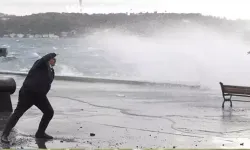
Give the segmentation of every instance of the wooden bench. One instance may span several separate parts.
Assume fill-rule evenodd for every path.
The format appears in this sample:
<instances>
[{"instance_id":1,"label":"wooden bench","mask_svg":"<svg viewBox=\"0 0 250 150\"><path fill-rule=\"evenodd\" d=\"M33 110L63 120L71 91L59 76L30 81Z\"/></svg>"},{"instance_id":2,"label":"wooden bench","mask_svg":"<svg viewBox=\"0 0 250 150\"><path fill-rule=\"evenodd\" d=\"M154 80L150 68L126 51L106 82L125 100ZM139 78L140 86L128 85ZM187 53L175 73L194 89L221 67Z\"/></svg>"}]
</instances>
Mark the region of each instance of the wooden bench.
<instances>
[{"instance_id":1,"label":"wooden bench","mask_svg":"<svg viewBox=\"0 0 250 150\"><path fill-rule=\"evenodd\" d=\"M222 104L222 108L224 108L224 104L226 101L230 101L230 107L232 107L232 99L231 101L232 96L250 97L250 87L238 86L229 85L225 85L221 82L220 82L222 93L224 100Z\"/></svg>"}]
</instances>

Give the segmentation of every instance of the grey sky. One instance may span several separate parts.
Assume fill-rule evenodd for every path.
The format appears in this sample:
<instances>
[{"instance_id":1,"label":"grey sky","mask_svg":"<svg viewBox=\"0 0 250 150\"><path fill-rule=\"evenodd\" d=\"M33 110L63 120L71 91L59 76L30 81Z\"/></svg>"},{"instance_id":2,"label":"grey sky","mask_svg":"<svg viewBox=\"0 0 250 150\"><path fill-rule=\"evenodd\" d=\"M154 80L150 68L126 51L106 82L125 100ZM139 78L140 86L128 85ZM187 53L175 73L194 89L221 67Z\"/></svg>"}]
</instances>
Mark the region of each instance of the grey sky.
<instances>
[{"instance_id":1,"label":"grey sky","mask_svg":"<svg viewBox=\"0 0 250 150\"><path fill-rule=\"evenodd\" d=\"M120 12L124 12L131 11L135 12L148 11L163 11L181 13L190 13L188 12L197 13L201 13L207 15L226 17L232 19L238 19L236 18L245 19L250 19L250 11L249 6L250 0L82 0L83 6L83 11L87 13L97 13ZM34 13L45 12L79 12L79 0L0 0L0 12L11 14L21 15L25 15Z\"/></svg>"}]
</instances>

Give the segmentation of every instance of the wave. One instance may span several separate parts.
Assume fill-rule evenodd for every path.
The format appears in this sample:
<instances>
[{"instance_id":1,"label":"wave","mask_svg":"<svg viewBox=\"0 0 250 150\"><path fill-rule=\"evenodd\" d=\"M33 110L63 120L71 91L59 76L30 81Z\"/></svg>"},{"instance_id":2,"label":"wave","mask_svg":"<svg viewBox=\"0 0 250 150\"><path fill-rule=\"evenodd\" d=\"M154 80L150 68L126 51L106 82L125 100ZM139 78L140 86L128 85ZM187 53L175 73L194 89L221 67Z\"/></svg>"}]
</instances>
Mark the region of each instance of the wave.
<instances>
[{"instance_id":1,"label":"wave","mask_svg":"<svg viewBox=\"0 0 250 150\"><path fill-rule=\"evenodd\" d=\"M1 61L3 62L7 62L12 61L17 59L17 57L13 56L8 56L6 57L1 57Z\"/></svg>"},{"instance_id":2,"label":"wave","mask_svg":"<svg viewBox=\"0 0 250 150\"><path fill-rule=\"evenodd\" d=\"M73 76L57 75L56 77L55 75L55 80L73 81L80 82L88 82L93 83L97 82L102 83L107 83L124 84L139 85L154 86L171 87L185 88L196 89L201 89L201 86L199 85L192 85L175 83L171 83L153 82L149 81L131 80L116 79L106 78L101 78L85 76ZM27 76L27 72L6 71L0 71L0 74L7 75Z\"/></svg>"},{"instance_id":3,"label":"wave","mask_svg":"<svg viewBox=\"0 0 250 150\"><path fill-rule=\"evenodd\" d=\"M67 66L68 65L61 64L57 66L59 67L57 68L61 68L59 70L59 74L62 74L68 76L82 76L83 74L79 72L76 68Z\"/></svg>"},{"instance_id":4,"label":"wave","mask_svg":"<svg viewBox=\"0 0 250 150\"><path fill-rule=\"evenodd\" d=\"M33 52L32 54L31 52L31 56L37 58L41 58L41 57L37 52Z\"/></svg>"}]
</instances>

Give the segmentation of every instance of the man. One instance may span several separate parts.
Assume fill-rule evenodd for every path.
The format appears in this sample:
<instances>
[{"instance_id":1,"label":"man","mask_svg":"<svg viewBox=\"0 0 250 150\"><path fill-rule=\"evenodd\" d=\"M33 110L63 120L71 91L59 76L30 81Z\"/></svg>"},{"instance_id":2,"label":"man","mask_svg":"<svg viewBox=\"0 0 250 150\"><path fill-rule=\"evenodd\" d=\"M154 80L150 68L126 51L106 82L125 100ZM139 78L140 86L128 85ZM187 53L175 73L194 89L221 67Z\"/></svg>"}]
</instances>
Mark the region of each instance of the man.
<instances>
[{"instance_id":1,"label":"man","mask_svg":"<svg viewBox=\"0 0 250 150\"><path fill-rule=\"evenodd\" d=\"M48 125L54 114L54 111L51 105L46 96L49 91L51 87L51 85L54 79L54 72L53 67L56 62L56 58L55 60L56 54L54 53L50 53L40 58L42 59L37 60L33 65L24 81L23 85L19 91L19 95L18 102L17 106L14 112L10 117L6 125L1 137L1 141L5 143L9 143L8 137L12 129L16 124L22 115L30 108L34 105L40 109L43 113L43 116L40 122L39 127L35 135L36 138L53 139L53 137L45 133L45 131Z\"/></svg>"}]
</instances>

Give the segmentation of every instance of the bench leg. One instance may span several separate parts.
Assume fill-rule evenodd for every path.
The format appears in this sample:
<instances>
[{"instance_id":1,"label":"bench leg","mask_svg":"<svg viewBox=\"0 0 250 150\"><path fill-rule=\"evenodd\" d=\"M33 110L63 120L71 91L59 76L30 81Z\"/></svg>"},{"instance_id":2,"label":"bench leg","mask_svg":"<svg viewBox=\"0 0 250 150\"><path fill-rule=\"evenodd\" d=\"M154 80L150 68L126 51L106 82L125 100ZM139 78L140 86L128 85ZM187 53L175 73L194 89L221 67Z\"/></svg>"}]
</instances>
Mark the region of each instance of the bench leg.
<instances>
[{"instance_id":1,"label":"bench leg","mask_svg":"<svg viewBox=\"0 0 250 150\"><path fill-rule=\"evenodd\" d=\"M232 107L232 99L231 101L232 96L231 94L229 99L230 101L230 107Z\"/></svg>"},{"instance_id":2,"label":"bench leg","mask_svg":"<svg viewBox=\"0 0 250 150\"><path fill-rule=\"evenodd\" d=\"M224 109L224 105L227 100L226 99L223 93L223 98L224 100L222 104L222 108Z\"/></svg>"},{"instance_id":3,"label":"bench leg","mask_svg":"<svg viewBox=\"0 0 250 150\"><path fill-rule=\"evenodd\" d=\"M222 108L224 108L225 100L224 100L222 104Z\"/></svg>"},{"instance_id":4,"label":"bench leg","mask_svg":"<svg viewBox=\"0 0 250 150\"><path fill-rule=\"evenodd\" d=\"M230 107L232 107L232 99L231 101L232 95L230 95L230 98L225 98L225 96L223 96L224 100L222 104L222 108L224 108L224 105L226 101L230 101Z\"/></svg>"}]
</instances>

